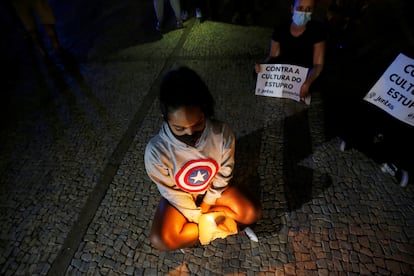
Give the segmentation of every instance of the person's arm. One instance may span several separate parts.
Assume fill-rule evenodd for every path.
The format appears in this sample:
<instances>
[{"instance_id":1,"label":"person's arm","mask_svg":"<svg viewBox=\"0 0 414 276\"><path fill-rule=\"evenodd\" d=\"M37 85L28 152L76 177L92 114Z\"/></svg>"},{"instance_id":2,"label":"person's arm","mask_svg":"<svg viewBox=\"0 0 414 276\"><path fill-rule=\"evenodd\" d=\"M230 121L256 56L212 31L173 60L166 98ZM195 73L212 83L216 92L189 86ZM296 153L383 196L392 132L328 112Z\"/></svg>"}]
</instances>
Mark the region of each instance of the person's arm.
<instances>
[{"instance_id":1,"label":"person's arm","mask_svg":"<svg viewBox=\"0 0 414 276\"><path fill-rule=\"evenodd\" d=\"M233 133L227 125L223 125L221 128L223 141L222 142L221 147L216 150L221 150L221 156L220 167L218 172L213 182L208 189L203 200L201 207L202 212L207 212L210 208L221 195L227 188L230 181L233 176L234 163L235 143L235 138Z\"/></svg>"},{"instance_id":2,"label":"person's arm","mask_svg":"<svg viewBox=\"0 0 414 276\"><path fill-rule=\"evenodd\" d=\"M308 95L311 84L316 80L323 70L325 54L325 41L320 41L322 42L319 42L314 45L313 56L313 66L308 73L307 79L305 81L301 87L300 94L300 98L304 98Z\"/></svg>"},{"instance_id":3,"label":"person's arm","mask_svg":"<svg viewBox=\"0 0 414 276\"><path fill-rule=\"evenodd\" d=\"M276 41L272 40L271 43L270 51L268 57L266 58L265 63L269 62L270 60L279 56L280 54L280 43Z\"/></svg>"},{"instance_id":4,"label":"person's arm","mask_svg":"<svg viewBox=\"0 0 414 276\"><path fill-rule=\"evenodd\" d=\"M280 43L273 40L271 40L271 45L269 54L266 58L264 62L265 65L267 63L274 58L278 57L280 54ZM255 65L255 70L257 74L260 73L261 69L260 65L261 64L257 63Z\"/></svg>"}]
</instances>

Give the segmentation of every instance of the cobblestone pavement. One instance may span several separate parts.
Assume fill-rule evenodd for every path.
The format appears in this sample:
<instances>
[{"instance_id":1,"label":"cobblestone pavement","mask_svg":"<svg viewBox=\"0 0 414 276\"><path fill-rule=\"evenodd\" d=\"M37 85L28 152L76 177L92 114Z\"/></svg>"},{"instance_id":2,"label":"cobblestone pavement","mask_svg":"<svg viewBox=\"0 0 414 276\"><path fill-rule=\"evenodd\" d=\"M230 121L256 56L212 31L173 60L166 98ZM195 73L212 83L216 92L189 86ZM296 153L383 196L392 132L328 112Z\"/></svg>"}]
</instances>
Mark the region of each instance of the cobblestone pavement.
<instances>
[{"instance_id":1,"label":"cobblestone pavement","mask_svg":"<svg viewBox=\"0 0 414 276\"><path fill-rule=\"evenodd\" d=\"M401 189L391 177L382 173L376 163L357 150L342 152L338 150L339 139L325 137L324 109L320 91L315 91L309 108L290 100L254 96L253 64L267 55L271 30L267 27L234 25L215 21L198 22L190 19L184 29L167 32L161 37L151 33L151 41L130 42L121 25L113 24L108 34L118 33L123 48L107 37L96 37L86 60L77 68L67 68L61 65L36 66L28 64L16 83L20 91L27 91L18 99L25 103L25 117L13 117L13 123L2 129L0 171L1 186L0 275L280 275L414 275L414 208L413 185ZM263 205L263 217L253 228L260 240L257 244L242 233L182 252L161 252L151 247L148 237L153 215L159 199L159 193L144 172L143 153L146 143L158 131L161 121L156 98L160 78L168 69L179 65L187 65L199 72L210 88L217 102L216 117L228 122L236 132L237 144L235 182L248 186L259 196ZM32 85L30 91L24 90L27 81Z\"/></svg>"}]
</instances>

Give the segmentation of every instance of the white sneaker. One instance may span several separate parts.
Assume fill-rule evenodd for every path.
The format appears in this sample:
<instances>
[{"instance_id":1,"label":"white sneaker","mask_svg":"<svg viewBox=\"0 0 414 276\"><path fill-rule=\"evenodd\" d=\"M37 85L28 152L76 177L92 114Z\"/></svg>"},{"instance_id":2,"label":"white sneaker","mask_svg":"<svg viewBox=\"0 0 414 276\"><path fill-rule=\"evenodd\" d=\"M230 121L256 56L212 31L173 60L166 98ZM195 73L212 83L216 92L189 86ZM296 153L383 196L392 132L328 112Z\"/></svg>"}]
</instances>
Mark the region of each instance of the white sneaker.
<instances>
[{"instance_id":1,"label":"white sneaker","mask_svg":"<svg viewBox=\"0 0 414 276\"><path fill-rule=\"evenodd\" d=\"M382 163L380 167L382 172L385 173L386 173L396 178L397 182L399 183L400 187L405 187L408 183L409 179L409 175L407 171L402 169L399 169L398 167L391 163Z\"/></svg>"},{"instance_id":2,"label":"white sneaker","mask_svg":"<svg viewBox=\"0 0 414 276\"><path fill-rule=\"evenodd\" d=\"M162 32L163 30L163 28L161 22L158 21L155 28L156 28L157 31Z\"/></svg>"},{"instance_id":3,"label":"white sneaker","mask_svg":"<svg viewBox=\"0 0 414 276\"><path fill-rule=\"evenodd\" d=\"M201 10L198 8L196 8L195 16L197 19L201 19L203 17L202 14Z\"/></svg>"},{"instance_id":4,"label":"white sneaker","mask_svg":"<svg viewBox=\"0 0 414 276\"><path fill-rule=\"evenodd\" d=\"M180 29L184 28L183 21L181 19L177 19L176 22L176 29Z\"/></svg>"},{"instance_id":5,"label":"white sneaker","mask_svg":"<svg viewBox=\"0 0 414 276\"><path fill-rule=\"evenodd\" d=\"M189 16L187 11L185 10L183 10L181 14L181 18L184 22L185 21L188 19L188 15Z\"/></svg>"},{"instance_id":6,"label":"white sneaker","mask_svg":"<svg viewBox=\"0 0 414 276\"><path fill-rule=\"evenodd\" d=\"M256 234L254 232L250 227L246 227L243 231L244 231L247 236L248 236L251 241L258 242L258 238Z\"/></svg>"},{"instance_id":7,"label":"white sneaker","mask_svg":"<svg viewBox=\"0 0 414 276\"><path fill-rule=\"evenodd\" d=\"M345 141L341 139L339 145L339 150L342 152L344 152L346 148L346 142Z\"/></svg>"},{"instance_id":8,"label":"white sneaker","mask_svg":"<svg viewBox=\"0 0 414 276\"><path fill-rule=\"evenodd\" d=\"M398 169L394 164L390 163L383 163L380 168L383 173L387 173L392 176L396 176L396 172L397 174Z\"/></svg>"},{"instance_id":9,"label":"white sneaker","mask_svg":"<svg viewBox=\"0 0 414 276\"><path fill-rule=\"evenodd\" d=\"M404 187L408 184L409 176L408 172L404 170L401 170L401 175L398 175L397 178L399 181L399 183L400 187Z\"/></svg>"}]
</instances>

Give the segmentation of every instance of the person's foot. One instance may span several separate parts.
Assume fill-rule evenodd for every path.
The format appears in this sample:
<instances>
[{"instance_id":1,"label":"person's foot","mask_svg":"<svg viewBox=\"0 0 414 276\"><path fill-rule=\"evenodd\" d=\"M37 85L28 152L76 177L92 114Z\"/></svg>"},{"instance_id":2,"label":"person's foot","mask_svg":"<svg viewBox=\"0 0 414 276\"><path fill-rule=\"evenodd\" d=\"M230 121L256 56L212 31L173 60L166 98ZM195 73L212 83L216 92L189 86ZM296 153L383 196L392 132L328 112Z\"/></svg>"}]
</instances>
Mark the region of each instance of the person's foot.
<instances>
[{"instance_id":1,"label":"person's foot","mask_svg":"<svg viewBox=\"0 0 414 276\"><path fill-rule=\"evenodd\" d=\"M392 176L396 179L399 186L404 187L408 184L409 179L409 175L407 171L403 169L398 168L397 166L391 163L384 163L382 164L381 164L380 168L383 173L386 173Z\"/></svg>"},{"instance_id":2,"label":"person's foot","mask_svg":"<svg viewBox=\"0 0 414 276\"><path fill-rule=\"evenodd\" d=\"M163 30L163 25L159 20L156 25L156 27L155 27L158 32L163 32L164 28Z\"/></svg>"},{"instance_id":3,"label":"person's foot","mask_svg":"<svg viewBox=\"0 0 414 276\"><path fill-rule=\"evenodd\" d=\"M203 15L202 14L201 9L197 8L196 7L195 16L197 19L202 19Z\"/></svg>"},{"instance_id":4,"label":"person's foot","mask_svg":"<svg viewBox=\"0 0 414 276\"><path fill-rule=\"evenodd\" d=\"M346 141L341 139L339 143L339 149L342 153L343 152L347 149L347 146Z\"/></svg>"},{"instance_id":5,"label":"person's foot","mask_svg":"<svg viewBox=\"0 0 414 276\"><path fill-rule=\"evenodd\" d=\"M247 228L243 229L243 231L251 241L258 242L258 238L256 234L254 232L250 227L245 227Z\"/></svg>"},{"instance_id":6,"label":"person's foot","mask_svg":"<svg viewBox=\"0 0 414 276\"><path fill-rule=\"evenodd\" d=\"M397 175L397 180L399 183L400 187L406 187L407 183L408 185L409 179L409 175L407 171L403 170L401 170L401 174Z\"/></svg>"},{"instance_id":7,"label":"person's foot","mask_svg":"<svg viewBox=\"0 0 414 276\"><path fill-rule=\"evenodd\" d=\"M184 22L185 21L187 20L189 16L187 11L185 10L183 10L181 14L181 18Z\"/></svg>"},{"instance_id":8,"label":"person's foot","mask_svg":"<svg viewBox=\"0 0 414 276\"><path fill-rule=\"evenodd\" d=\"M246 16L246 25L247 25L249 26L254 24L254 19L253 17L249 12Z\"/></svg>"},{"instance_id":9,"label":"person's foot","mask_svg":"<svg viewBox=\"0 0 414 276\"><path fill-rule=\"evenodd\" d=\"M235 12L232 18L232 22L233 24L237 24L240 23L240 14L239 12Z\"/></svg>"},{"instance_id":10,"label":"person's foot","mask_svg":"<svg viewBox=\"0 0 414 276\"><path fill-rule=\"evenodd\" d=\"M184 28L183 21L181 19L177 19L176 22L176 29L179 29Z\"/></svg>"},{"instance_id":11,"label":"person's foot","mask_svg":"<svg viewBox=\"0 0 414 276\"><path fill-rule=\"evenodd\" d=\"M385 163L381 164L380 168L383 173L386 173L392 176L396 176L398 169L394 164L390 163Z\"/></svg>"},{"instance_id":12,"label":"person's foot","mask_svg":"<svg viewBox=\"0 0 414 276\"><path fill-rule=\"evenodd\" d=\"M378 144L376 143L381 143L384 139L384 135L380 133L376 135L373 137L373 143Z\"/></svg>"}]
</instances>

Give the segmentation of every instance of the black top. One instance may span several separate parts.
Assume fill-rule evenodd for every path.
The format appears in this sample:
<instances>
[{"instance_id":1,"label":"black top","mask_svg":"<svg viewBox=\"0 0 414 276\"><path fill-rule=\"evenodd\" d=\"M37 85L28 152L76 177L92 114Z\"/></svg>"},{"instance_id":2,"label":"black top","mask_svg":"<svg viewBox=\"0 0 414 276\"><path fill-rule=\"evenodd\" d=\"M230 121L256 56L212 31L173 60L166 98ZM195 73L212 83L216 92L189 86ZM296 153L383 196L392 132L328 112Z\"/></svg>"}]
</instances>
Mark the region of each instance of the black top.
<instances>
[{"instance_id":1,"label":"black top","mask_svg":"<svg viewBox=\"0 0 414 276\"><path fill-rule=\"evenodd\" d=\"M313 65L313 47L315 43L325 41L327 37L327 32L323 24L319 22L310 20L307 24L305 31L300 36L296 37L292 36L290 32L290 27L291 21L286 22L275 28L272 34L272 40L280 43L280 56L269 61L269 63L291 64L311 68Z\"/></svg>"}]
</instances>

